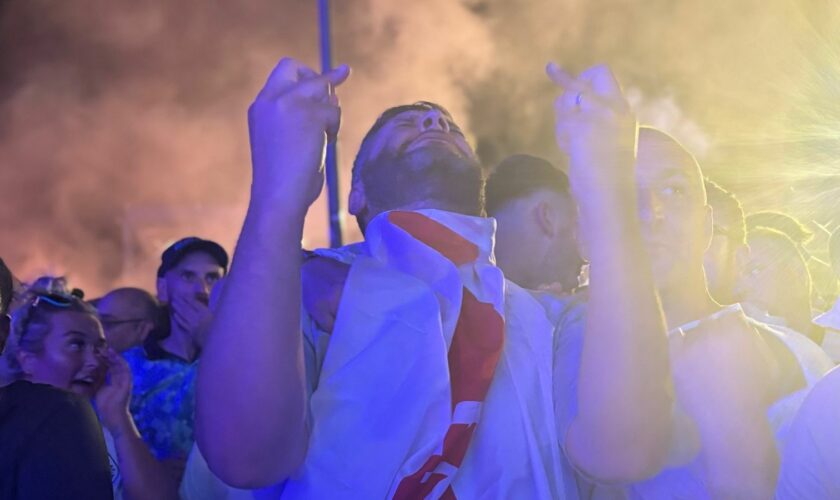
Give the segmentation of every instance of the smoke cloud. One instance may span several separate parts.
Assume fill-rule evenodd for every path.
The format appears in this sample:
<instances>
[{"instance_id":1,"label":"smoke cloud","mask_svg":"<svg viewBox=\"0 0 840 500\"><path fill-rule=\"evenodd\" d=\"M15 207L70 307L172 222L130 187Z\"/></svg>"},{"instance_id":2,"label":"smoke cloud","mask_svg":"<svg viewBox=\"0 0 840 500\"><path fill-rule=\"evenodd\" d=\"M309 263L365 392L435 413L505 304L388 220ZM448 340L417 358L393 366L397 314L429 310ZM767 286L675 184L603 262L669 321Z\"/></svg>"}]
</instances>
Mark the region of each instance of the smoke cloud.
<instances>
[{"instance_id":1,"label":"smoke cloud","mask_svg":"<svg viewBox=\"0 0 840 500\"><path fill-rule=\"evenodd\" d=\"M527 151L563 163L553 143L551 101L556 91L542 74L545 61L556 60L575 72L600 61L611 65L627 88L643 122L663 127L694 149L707 174L736 192L749 211L775 207L831 227L839 223L829 202L840 194L838 170L838 44L835 40L839 9L833 1L728 0L428 0L421 2L342 0L333 2L334 50L337 61L350 63L355 72L341 91L344 121L339 141L342 199L346 198L351 160L366 129L386 106L423 99L437 101L449 107L473 138L484 163L490 166L512 152ZM18 276L28 280L42 273L68 274L71 282L95 296L117 285L153 286L159 252L172 240L191 234L216 239L232 252L245 209L250 176L245 110L279 57L289 54L317 66L317 2L255 0L241 3L199 1L157 2L6 0L0 7L0 253ZM327 244L325 203L321 198L310 212L304 238L308 248ZM354 221L346 219L345 239L359 239Z\"/></svg>"},{"instance_id":2,"label":"smoke cloud","mask_svg":"<svg viewBox=\"0 0 840 500\"><path fill-rule=\"evenodd\" d=\"M232 252L244 213L250 180L246 109L279 57L290 54L316 66L318 60L316 3L262 0L238 5L197 1L143 3L94 0L60 2L19 0L0 4L0 70L3 76L0 92L0 200L0 252L17 275L27 280L43 273L68 274L71 283L97 295L116 285L132 284L152 288L160 251L173 240L191 234L216 239ZM356 73L343 91L344 124L339 145L345 198L349 168L362 134L386 105L421 99L441 100L463 115L461 85L479 77L493 50L489 32L467 8L443 0L420 4L379 1L333 2L336 59L352 64ZM320 199L308 218L305 239L309 247L326 245L326 208ZM348 238L359 238L352 221L347 220Z\"/></svg>"}]
</instances>

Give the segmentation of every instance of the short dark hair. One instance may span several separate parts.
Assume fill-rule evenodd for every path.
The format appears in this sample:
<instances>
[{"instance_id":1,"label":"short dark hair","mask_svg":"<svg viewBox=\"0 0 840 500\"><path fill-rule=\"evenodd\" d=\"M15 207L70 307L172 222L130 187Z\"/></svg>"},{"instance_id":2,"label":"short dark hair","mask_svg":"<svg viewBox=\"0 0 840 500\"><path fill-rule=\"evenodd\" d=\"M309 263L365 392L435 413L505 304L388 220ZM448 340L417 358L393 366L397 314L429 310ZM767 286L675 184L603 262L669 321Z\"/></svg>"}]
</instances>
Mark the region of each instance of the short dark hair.
<instances>
[{"instance_id":1,"label":"short dark hair","mask_svg":"<svg viewBox=\"0 0 840 500\"><path fill-rule=\"evenodd\" d=\"M710 179L706 178L705 183L708 205L712 207L713 213L714 234L721 234L738 243L746 243L746 224L744 212L741 204L735 195Z\"/></svg>"},{"instance_id":2,"label":"short dark hair","mask_svg":"<svg viewBox=\"0 0 840 500\"><path fill-rule=\"evenodd\" d=\"M762 227L776 230L785 234L801 249L803 245L809 242L813 237L813 232L791 215L776 211L761 211L748 215L746 218L747 229L751 231L756 228Z\"/></svg>"},{"instance_id":3,"label":"short dark hair","mask_svg":"<svg viewBox=\"0 0 840 500\"><path fill-rule=\"evenodd\" d=\"M0 315L7 314L12 297L14 289L12 274L10 270L6 265L2 258L0 258Z\"/></svg>"},{"instance_id":4,"label":"short dark hair","mask_svg":"<svg viewBox=\"0 0 840 500\"><path fill-rule=\"evenodd\" d=\"M352 182L359 180L359 174L363 159L362 153L365 151L366 147L380 129L384 127L390 120L403 113L411 111L422 111L437 110L450 119L452 119L450 112L440 105L436 103L428 101L418 101L414 103L395 106L388 108L379 116L363 138L353 164L351 173L352 177Z\"/></svg>"},{"instance_id":5,"label":"short dark hair","mask_svg":"<svg viewBox=\"0 0 840 500\"><path fill-rule=\"evenodd\" d=\"M542 189L546 189L562 195L569 195L569 180L566 174L547 160L542 158L526 154L515 154L504 159L492 170L486 181L485 192L485 206L487 214L491 216L507 203L513 200L521 198Z\"/></svg>"}]
</instances>

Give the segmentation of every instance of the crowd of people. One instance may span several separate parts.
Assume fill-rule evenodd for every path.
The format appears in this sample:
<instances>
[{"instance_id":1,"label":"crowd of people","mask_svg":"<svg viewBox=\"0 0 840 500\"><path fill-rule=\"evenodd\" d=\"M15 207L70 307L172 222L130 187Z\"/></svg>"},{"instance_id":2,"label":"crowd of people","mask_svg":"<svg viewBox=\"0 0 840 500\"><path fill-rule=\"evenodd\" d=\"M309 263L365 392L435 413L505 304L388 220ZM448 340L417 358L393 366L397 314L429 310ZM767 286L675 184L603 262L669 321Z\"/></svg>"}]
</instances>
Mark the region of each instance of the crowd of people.
<instances>
[{"instance_id":1,"label":"crowd of people","mask_svg":"<svg viewBox=\"0 0 840 500\"><path fill-rule=\"evenodd\" d=\"M27 286L0 264L0 443L0 498L238 499L243 498L783 498L840 498L840 306L840 229L828 241L827 264L804 249L811 232L792 216L776 212L746 214L736 196L706 177L692 153L666 132L639 124L609 67L595 66L575 77L552 63L546 70L560 94L554 102L557 144L568 164L560 166L530 154L517 154L485 169L451 114L437 103L419 102L385 109L364 137L353 165L348 207L363 232L364 241L334 249L301 249L304 218L323 185L323 149L339 134L340 108L336 90L350 75L346 65L321 74L290 58L281 60L248 111L253 177L249 207L232 262L220 244L196 237L184 237L162 252L155 295L139 288L119 288L91 301L60 277L41 277Z\"/></svg>"}]
</instances>

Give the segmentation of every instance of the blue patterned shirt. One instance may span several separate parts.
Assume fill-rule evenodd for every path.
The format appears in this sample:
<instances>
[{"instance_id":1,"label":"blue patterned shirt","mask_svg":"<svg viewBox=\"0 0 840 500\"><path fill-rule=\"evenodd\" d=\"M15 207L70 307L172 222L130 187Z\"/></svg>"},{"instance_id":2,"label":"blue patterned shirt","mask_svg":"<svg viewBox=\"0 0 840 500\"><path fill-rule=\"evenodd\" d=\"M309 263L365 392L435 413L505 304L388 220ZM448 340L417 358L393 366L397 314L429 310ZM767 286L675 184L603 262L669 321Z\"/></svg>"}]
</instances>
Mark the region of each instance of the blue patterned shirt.
<instances>
[{"instance_id":1,"label":"blue patterned shirt","mask_svg":"<svg viewBox=\"0 0 840 500\"><path fill-rule=\"evenodd\" d=\"M186 458L190 451L194 442L195 383L197 372L197 362L189 362L160 350L151 354L140 346L122 353L131 368L133 376L133 388L130 409L140 434L158 459L179 458Z\"/></svg>"}]
</instances>

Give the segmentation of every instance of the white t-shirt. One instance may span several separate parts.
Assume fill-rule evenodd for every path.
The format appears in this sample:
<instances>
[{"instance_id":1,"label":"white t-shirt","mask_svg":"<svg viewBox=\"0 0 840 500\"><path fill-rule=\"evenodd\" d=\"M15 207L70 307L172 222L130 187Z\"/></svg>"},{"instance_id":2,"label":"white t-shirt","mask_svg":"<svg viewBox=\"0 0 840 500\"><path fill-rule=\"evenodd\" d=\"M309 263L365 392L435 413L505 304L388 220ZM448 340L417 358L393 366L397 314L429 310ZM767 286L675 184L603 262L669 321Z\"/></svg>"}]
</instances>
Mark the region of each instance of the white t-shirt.
<instances>
[{"instance_id":1,"label":"white t-shirt","mask_svg":"<svg viewBox=\"0 0 840 500\"><path fill-rule=\"evenodd\" d=\"M122 479L119 466L118 457L113 438L109 431L104 426L102 429L109 458L109 462L111 473L114 500L122 500L123 496L123 490Z\"/></svg>"},{"instance_id":2,"label":"white t-shirt","mask_svg":"<svg viewBox=\"0 0 840 500\"><path fill-rule=\"evenodd\" d=\"M782 454L781 470L777 491L777 498L782 500L793 499L833 499L840 498L840 368L835 368L813 387L810 393L803 403L789 430L787 442Z\"/></svg>"},{"instance_id":3,"label":"white t-shirt","mask_svg":"<svg viewBox=\"0 0 840 500\"><path fill-rule=\"evenodd\" d=\"M386 496L404 470L413 469L415 457L425 460L424 451L449 424L451 413L446 336L454 330L463 289L485 272L498 273L489 263L490 221L427 211L422 213L447 226L457 218L465 223L455 231L477 245L480 257L461 268L442 262L439 252L422 248L394 229L369 224L362 255L355 258L344 289L333 333L320 332L307 315L303 316L304 345L310 401L311 431L308 456L298 472L273 493L288 498L373 498ZM451 482L455 495L464 498L576 498L575 486L566 484L556 429L552 368L559 356L554 351L554 329L543 308L528 292L509 283L502 288L506 323L505 342L470 445ZM491 289L478 287L475 295Z\"/></svg>"},{"instance_id":4,"label":"white t-shirt","mask_svg":"<svg viewBox=\"0 0 840 500\"><path fill-rule=\"evenodd\" d=\"M822 345L822 347L832 359L835 364L840 363L840 299L838 299L830 310L815 317L813 321L816 324L826 329Z\"/></svg>"}]
</instances>

